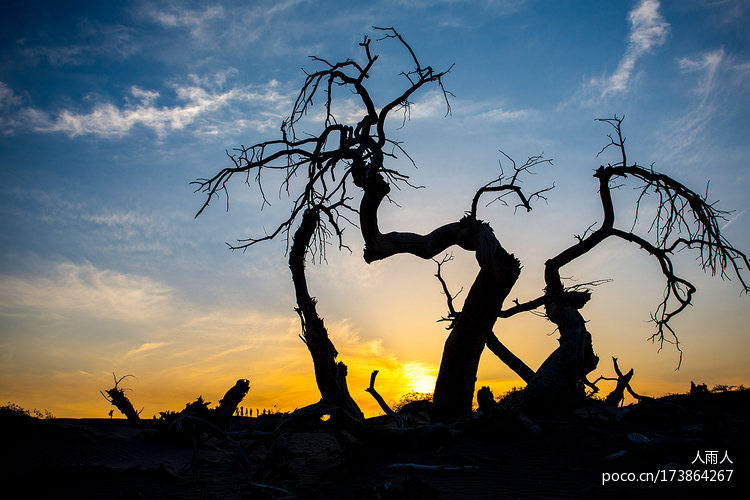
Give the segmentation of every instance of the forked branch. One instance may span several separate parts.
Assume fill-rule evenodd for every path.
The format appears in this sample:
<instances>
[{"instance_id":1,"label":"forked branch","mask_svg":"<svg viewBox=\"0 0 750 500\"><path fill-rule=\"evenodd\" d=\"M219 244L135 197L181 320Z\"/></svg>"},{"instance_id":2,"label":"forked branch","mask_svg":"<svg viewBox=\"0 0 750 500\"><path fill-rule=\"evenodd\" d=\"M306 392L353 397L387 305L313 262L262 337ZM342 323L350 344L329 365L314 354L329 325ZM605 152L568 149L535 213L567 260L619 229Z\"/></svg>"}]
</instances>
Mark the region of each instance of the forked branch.
<instances>
[{"instance_id":1,"label":"forked branch","mask_svg":"<svg viewBox=\"0 0 750 500\"><path fill-rule=\"evenodd\" d=\"M454 295L451 294L449 290L446 282L442 276L441 269L444 264L453 260L453 254L446 254L440 262L436 258L431 259L437 264L437 271L435 276L439 281L442 287L443 292L446 297L449 313L447 317L442 317L439 321L446 321L450 322L446 329L448 330L452 329L460 313L461 312L455 310L453 300L463 291L463 287Z\"/></svg>"},{"instance_id":2,"label":"forked branch","mask_svg":"<svg viewBox=\"0 0 750 500\"><path fill-rule=\"evenodd\" d=\"M479 189L472 200L471 210L469 214L471 218L476 219L479 200L485 193L502 193L490 202L500 201L507 206L507 203L503 198L511 193L515 193L520 201L516 206L516 209L523 208L528 211L532 211L531 202L535 199L541 199L546 201L545 193L553 189L554 185L527 195L523 191L520 186L519 175L523 173L534 175L536 174L531 169L541 164L552 164L552 159L546 159L541 155L529 157L523 165L517 165L515 161L502 151L499 152L512 163L513 172L510 177L506 177L501 162L500 165L501 171L498 178L486 184Z\"/></svg>"},{"instance_id":3,"label":"forked branch","mask_svg":"<svg viewBox=\"0 0 750 500\"><path fill-rule=\"evenodd\" d=\"M637 244L657 260L666 281L664 298L650 317L657 327L650 340L659 343L660 350L665 342L675 344L680 352L679 341L669 321L691 304L696 288L692 283L676 274L672 260L673 254L684 249L698 249L700 266L713 275L719 274L722 278L737 277L745 294L749 291L747 273L750 266L746 254L735 248L721 233L721 224L731 212L720 210L707 201L707 195L699 195L671 177L657 172L652 167L646 168L635 163L628 164L621 124L623 119L616 116L611 119L598 120L612 125L615 132L609 135L610 143L603 148L600 154L611 147L618 151L619 161L600 166L593 175L599 180L599 190L604 216L602 224L594 231L591 225L577 243L546 262L545 267L546 294L564 290L559 270L565 265L587 253L607 238L615 237ZM614 227L615 214L611 191L620 186L614 182L631 178L640 181L640 194L636 202L635 219L629 231ZM647 232L654 235L654 241L649 241L644 237L634 233L641 204L647 195L655 196L658 201L654 217Z\"/></svg>"},{"instance_id":4,"label":"forked branch","mask_svg":"<svg viewBox=\"0 0 750 500\"><path fill-rule=\"evenodd\" d=\"M410 97L425 85L434 82L440 86L449 109L448 98L451 94L444 89L442 79L450 70L439 72L421 64L411 48L393 28L373 28L384 35L378 40L395 39L411 54L413 68L405 73L409 83L403 91L392 100L377 107L364 83L379 57L371 52L371 41L367 36L361 44L366 59L361 63L350 59L336 64L315 56L311 60L324 66L318 71L307 74L289 116L281 125L282 138L239 148L228 154L232 164L211 177L195 180L196 192L204 192L206 199L196 215L200 215L212 201L223 193L229 202L228 183L237 175L242 176L247 185L256 184L261 198L261 209L270 204L263 185L269 175L279 184L279 196L285 195L293 199L288 217L275 223L272 229L262 235L240 240L229 248L245 250L252 245L284 236L289 250L291 232L303 212L313 208L326 214L320 220L310 247L321 259L325 257L326 241L334 235L338 240L339 248L344 248L342 224L359 211L350 204L352 198L346 193L352 184L360 188L368 177L381 176L390 183L409 182L406 175L383 166L384 157L393 156L396 149L403 151L398 143L386 138L385 124L393 109L408 109ZM359 122L348 125L339 123L334 115L335 93L339 87L347 88L357 96L365 111ZM325 101L325 116L322 122L322 131L317 135L299 137L295 129L319 97ZM386 145L393 145L393 151L383 151Z\"/></svg>"}]
</instances>

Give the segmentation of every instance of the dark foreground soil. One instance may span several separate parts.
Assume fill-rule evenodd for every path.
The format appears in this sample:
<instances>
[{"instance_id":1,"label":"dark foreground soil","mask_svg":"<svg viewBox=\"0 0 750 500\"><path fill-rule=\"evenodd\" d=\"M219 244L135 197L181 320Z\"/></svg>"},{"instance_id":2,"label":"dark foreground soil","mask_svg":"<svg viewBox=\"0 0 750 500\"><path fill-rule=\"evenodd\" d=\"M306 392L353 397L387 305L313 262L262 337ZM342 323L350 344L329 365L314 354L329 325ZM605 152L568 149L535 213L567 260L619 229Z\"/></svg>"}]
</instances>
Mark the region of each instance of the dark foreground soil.
<instances>
[{"instance_id":1,"label":"dark foreground soil","mask_svg":"<svg viewBox=\"0 0 750 500\"><path fill-rule=\"evenodd\" d=\"M0 476L6 493L19 492L4 498L85 499L301 498L306 499L541 499L744 498L750 481L750 391L688 396L668 396L659 400L610 410L597 405L584 405L565 417L536 421L543 432L534 437L517 435L480 417L455 426L461 433L445 441L345 457L331 432L323 430L295 434L290 445L290 469L264 487L255 486L268 451L264 445L250 450L248 441L239 441L240 448L246 448L248 461L241 460L236 445L220 438L205 439L200 446L170 444L159 439L153 428L133 429L125 419L72 419L40 420L11 412L1 415ZM247 427L272 429L279 417L235 418L229 426L237 430ZM443 466L442 470L417 470L411 465ZM412 417L417 423L422 416L417 412ZM381 416L374 424L384 423Z\"/></svg>"}]
</instances>

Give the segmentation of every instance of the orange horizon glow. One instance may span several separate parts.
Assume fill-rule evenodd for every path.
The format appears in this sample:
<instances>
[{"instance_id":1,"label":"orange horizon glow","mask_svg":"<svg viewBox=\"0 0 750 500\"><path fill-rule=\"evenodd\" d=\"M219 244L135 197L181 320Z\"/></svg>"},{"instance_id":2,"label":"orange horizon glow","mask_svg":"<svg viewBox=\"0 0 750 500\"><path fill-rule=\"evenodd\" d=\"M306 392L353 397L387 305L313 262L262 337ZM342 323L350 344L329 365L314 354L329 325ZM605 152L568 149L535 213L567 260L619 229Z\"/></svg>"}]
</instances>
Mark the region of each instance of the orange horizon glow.
<instances>
[{"instance_id":1,"label":"orange horizon glow","mask_svg":"<svg viewBox=\"0 0 750 500\"><path fill-rule=\"evenodd\" d=\"M108 374L99 381L87 383L77 391L64 390L34 391L23 393L10 393L3 391L7 403L15 403L28 410L50 411L56 418L109 418L108 412L114 410L114 418L124 418L115 407L108 403L99 393L113 386L112 376ZM204 382L194 389L184 385L160 386L145 378L129 378L121 382L120 387L126 388L126 394L138 411L142 408L141 418L148 419L162 411L179 411L188 403L201 396L214 407L236 380L220 377L214 380ZM240 405L256 415L256 411L290 412L318 401L320 397L312 372L308 375L279 381L288 385L284 391L256 390L250 380L251 389ZM388 370L381 370L375 387L391 407L410 392L432 393L434 388L434 375L436 368L420 363L406 363L402 366ZM350 392L364 414L368 418L384 414L374 399L363 390L369 385L370 370L350 365L347 379ZM691 386L682 382L650 381L636 377L631 384L640 395L655 397L676 393L687 393ZM523 388L526 384L520 379L497 380L478 379L475 389L485 386L491 387L495 398L515 388ZM747 385L747 381L731 380L695 381L707 384L710 390L716 384L736 385ZM605 396L616 386L614 381L599 381L600 396ZM627 393L623 405L634 403L634 398ZM418 372L420 366L424 371Z\"/></svg>"},{"instance_id":2,"label":"orange horizon glow","mask_svg":"<svg viewBox=\"0 0 750 500\"><path fill-rule=\"evenodd\" d=\"M12 283L0 292L0 301L28 312L30 318L51 318L59 342L37 342L27 336L28 348L11 351L18 363L27 359L24 371L9 372L6 365L0 367L0 401L49 412L60 418L106 418L112 407L99 393L113 387L113 376L136 375L121 382L133 404L145 419L167 410L177 411L200 396L215 405L238 379L249 379L251 389L242 405L248 408L289 411L317 402L320 398L314 379L311 357L300 337L299 318L231 308L206 311L181 305L178 295L146 279L99 272L92 266L59 265L59 278ZM331 265L312 267L309 276L313 289L319 289L329 335L349 370L347 380L350 393L368 418L382 413L374 399L365 392L373 370L379 370L375 388L390 403L411 391L432 393L447 332L435 319L444 314L445 303L432 278L432 264L401 257L379 269L331 255ZM655 298L647 294L629 298L628 311L622 314L616 298L623 292L614 285L598 288L584 311L600 362L589 378L614 377L611 356L617 356L622 370L634 369L633 390L650 397L689 391L690 383L747 385L745 356L746 348L744 297L714 299L710 291L728 284L703 278L698 289L710 292L700 304L700 315L692 309L677 324L684 351L683 367L675 371L680 355L668 344L662 350L645 340L652 329L642 318ZM558 346L553 326L545 319L528 314L497 322L495 332L504 344L534 369ZM58 319L61 309L72 310L81 326L91 320L97 330L103 322L125 325L130 334L73 344L65 340L67 323ZM496 396L524 383L491 353L485 349L479 368L476 390L487 384ZM475 265L468 256L447 271L458 275L473 276ZM379 301L369 309L358 308L373 292L366 284L390 289L389 294L374 294ZM702 334L722 318L726 333L707 342ZM51 362L43 369L32 367L41 352ZM601 392L606 395L615 382L600 382ZM360 316L356 322L340 315L350 310ZM404 278L405 266L421 272ZM34 320L32 327L50 329ZM658 279L649 286L659 291Z\"/></svg>"}]
</instances>

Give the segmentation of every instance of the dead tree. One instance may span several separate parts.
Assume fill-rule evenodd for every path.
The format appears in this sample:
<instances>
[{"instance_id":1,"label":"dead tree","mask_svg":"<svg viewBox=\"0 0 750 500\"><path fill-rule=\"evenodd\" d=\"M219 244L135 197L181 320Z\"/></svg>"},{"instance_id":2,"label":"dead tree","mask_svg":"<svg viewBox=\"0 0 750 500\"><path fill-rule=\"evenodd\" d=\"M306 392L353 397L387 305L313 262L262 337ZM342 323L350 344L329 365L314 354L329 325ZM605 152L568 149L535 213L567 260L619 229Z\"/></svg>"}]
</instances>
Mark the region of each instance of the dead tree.
<instances>
[{"instance_id":1,"label":"dead tree","mask_svg":"<svg viewBox=\"0 0 750 500\"><path fill-rule=\"evenodd\" d=\"M605 404L612 406L618 406L624 400L624 395L626 388L631 394L635 394L630 386L630 381L634 375L634 371L632 368L625 374L622 373L617 362L617 358L613 357L614 370L615 370L617 377L617 382L616 386L605 399Z\"/></svg>"},{"instance_id":2,"label":"dead tree","mask_svg":"<svg viewBox=\"0 0 750 500\"><path fill-rule=\"evenodd\" d=\"M117 408L126 417L133 427L142 428L144 425L139 416L140 412L136 411L130 401L124 393L124 389L118 385L123 380L129 377L133 377L133 375L125 375L118 380L113 372L113 376L115 384L113 388L105 391L105 392L100 391L104 398Z\"/></svg>"},{"instance_id":3,"label":"dead tree","mask_svg":"<svg viewBox=\"0 0 750 500\"><path fill-rule=\"evenodd\" d=\"M443 422L451 421L471 410L477 367L482 350L501 309L503 301L518 278L520 267L518 260L501 246L489 225L476 218L476 207L479 197L486 193L516 192L527 209L531 207L516 182L520 169L509 179L500 178L484 186L475 197L471 212L459 221L444 225L425 235L402 232L381 233L378 223L378 209L395 184L409 184L407 176L384 163L403 151L398 143L385 136L386 119L399 112L408 114L411 97L425 85L433 83L441 88L449 113L448 94L441 81L449 70L439 72L421 64L410 47L394 29L374 28L383 35L379 40L394 40L410 54L414 68L401 74L406 80L405 90L388 102L377 107L364 83L379 56L371 53L371 40L367 38L360 44L365 54L364 64L351 60L335 63L313 57L324 69L308 74L289 117L281 126L282 138L238 149L230 157L234 165L223 169L213 177L196 181L198 189L208 196L198 215L222 192L227 193L227 184L234 175L243 175L247 182L255 181L266 204L263 176L273 172L281 173L281 189L292 197L290 215L265 236L239 241L232 249L246 249L255 244L281 236L292 243L289 258L302 328L302 336L313 358L317 383L324 400L339 406L353 416L362 419L361 413L348 393L345 382L346 366L336 360L337 353L315 308L316 302L309 294L304 273L305 256L323 258L328 238L335 237L344 249L342 223L358 215L360 230L365 242L364 260L370 263L401 253L409 253L428 260L455 245L475 253L481 270L465 301L462 315L457 320L447 341L435 392L433 420ZM340 87L349 88L364 107L364 115L358 123L350 125L339 123L333 113L334 92ZM297 136L295 129L313 105L313 100L322 97L325 109L323 129L318 135ZM362 190L362 198L358 209L351 204L352 198L348 193L353 187ZM301 186L294 185L301 178Z\"/></svg>"},{"instance_id":4,"label":"dead tree","mask_svg":"<svg viewBox=\"0 0 750 500\"><path fill-rule=\"evenodd\" d=\"M365 244L364 259L369 264L404 252L428 260L454 246L474 253L480 269L459 313L455 313L443 353L434 393L432 421L448 423L471 411L479 359L486 344L528 383L523 402L530 411L557 409L571 399L598 361L580 310L590 297L588 290L565 288L559 270L611 236L638 244L658 260L667 279L667 295L654 316L658 329L654 337L660 342L668 341L669 319L689 305L693 286L674 275L669 255L681 247L700 247L705 266L723 273L728 262L738 274L748 260L719 235L716 220L723 214L684 186L649 169L627 163L619 119L607 120L618 132L610 145L622 151L622 161L597 170L605 219L598 230L584 233L577 243L546 262L545 287L542 297L504 309L503 304L520 275L520 261L502 246L490 225L478 218L479 200L517 198L517 208L531 210L533 199L542 198L549 187L528 195L521 190L518 178L548 160L536 155L478 189L463 217L424 234L380 231L377 211L396 185L410 185L408 176L390 166L399 153L408 156L399 143L386 136L386 122L396 113L407 119L411 97L428 84L439 86L450 114L449 95L441 81L450 70L438 71L422 65L409 45L393 28L375 28L383 40L393 40L409 54L413 68L402 73L404 90L389 101L376 105L365 83L379 57L371 52L371 39L361 42L365 60L333 63L313 56L312 60L323 68L307 75L288 118L281 125L281 138L237 149L228 155L233 164L214 175L194 182L206 198L196 217L223 192L229 202L227 187L233 177L242 177L247 185L257 184L264 205L268 202L264 185L268 176L278 175L276 182L291 201L290 214L262 236L241 240L230 248L244 250L259 243L279 237L286 239L303 339L312 355L316 380L324 401L341 409L350 418L362 422L364 417L346 388L346 366L337 359L338 354L317 311L315 299L310 295L305 275L306 258L324 260L327 243L333 238L342 249L344 225L356 219ZM560 331L560 346L535 373L498 341L492 331L497 319L541 307ZM655 245L630 232L615 228L611 192L614 179L633 177L645 183L644 194L651 191L663 198L654 226L660 238ZM358 100L364 111L357 123L341 124L333 114L339 89ZM324 111L318 134L296 134L316 100L323 103ZM686 222L688 212L695 214L703 232L689 238L670 239ZM353 203L352 190L362 193L358 208ZM676 299L679 307L668 309Z\"/></svg>"},{"instance_id":5,"label":"dead tree","mask_svg":"<svg viewBox=\"0 0 750 500\"><path fill-rule=\"evenodd\" d=\"M217 426L222 429L227 426L232 415L237 411L237 407L247 394L249 390L249 382L245 379L239 379L233 387L228 390L220 401L218 406L213 410L212 422Z\"/></svg>"},{"instance_id":6,"label":"dead tree","mask_svg":"<svg viewBox=\"0 0 750 500\"><path fill-rule=\"evenodd\" d=\"M517 307L518 311L544 303L548 319L558 326L560 345L541 366L522 394L522 403L526 411L532 414L557 412L581 393L586 375L596 367L598 359L594 353L591 338L580 310L590 297L590 292L564 287L560 272L561 268L586 254L606 239L614 237L636 244L658 261L666 282L664 297L650 317L657 330L650 338L661 347L666 343L674 344L682 357L678 338L669 321L690 305L696 288L690 282L676 274L672 261L672 254L687 249L697 249L699 263L704 270L725 278L731 274L736 276L744 292L750 291L746 279L750 264L746 255L731 245L721 233L720 226L730 212L720 210L707 200L707 194L700 195L668 176L628 161L621 125L624 119L616 117L599 120L612 126L615 132L608 136L610 141L599 154L611 147L617 150L618 161L600 166L593 175L599 182L599 194L603 211L603 222L592 232L593 225L571 246L545 262L545 286L544 296ZM615 182L634 179L639 185L640 194L636 203L635 219L629 231L616 227L612 191L621 186ZM654 242L635 232L641 203L649 194L658 200L655 214L649 226Z\"/></svg>"},{"instance_id":7,"label":"dead tree","mask_svg":"<svg viewBox=\"0 0 750 500\"><path fill-rule=\"evenodd\" d=\"M347 367L344 363L336 360L338 353L329 337L322 318L317 313L316 300L310 296L305 275L305 256L316 232L327 230L321 226L320 213L324 209L320 206L305 209L301 223L295 234L293 243L289 255L289 262L298 305L296 309L301 321L302 333L301 337L311 354L313 361L316 380L323 401L338 407L349 416L364 423L364 417L357 405L351 397L346 384Z\"/></svg>"}]
</instances>

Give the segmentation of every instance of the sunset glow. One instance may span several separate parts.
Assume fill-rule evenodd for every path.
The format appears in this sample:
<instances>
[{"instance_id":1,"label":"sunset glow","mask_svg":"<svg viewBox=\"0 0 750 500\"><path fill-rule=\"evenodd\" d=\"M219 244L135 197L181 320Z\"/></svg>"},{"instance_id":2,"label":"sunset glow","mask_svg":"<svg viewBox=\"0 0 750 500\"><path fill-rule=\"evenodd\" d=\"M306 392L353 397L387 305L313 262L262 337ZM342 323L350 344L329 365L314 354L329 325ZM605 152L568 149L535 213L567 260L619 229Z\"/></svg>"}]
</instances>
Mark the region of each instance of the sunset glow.
<instances>
[{"instance_id":1,"label":"sunset glow","mask_svg":"<svg viewBox=\"0 0 750 500\"><path fill-rule=\"evenodd\" d=\"M425 366L424 363L414 362L404 364L404 374L408 382L407 384L408 390L421 393L430 393L434 390L437 373L436 369Z\"/></svg>"}]
</instances>

